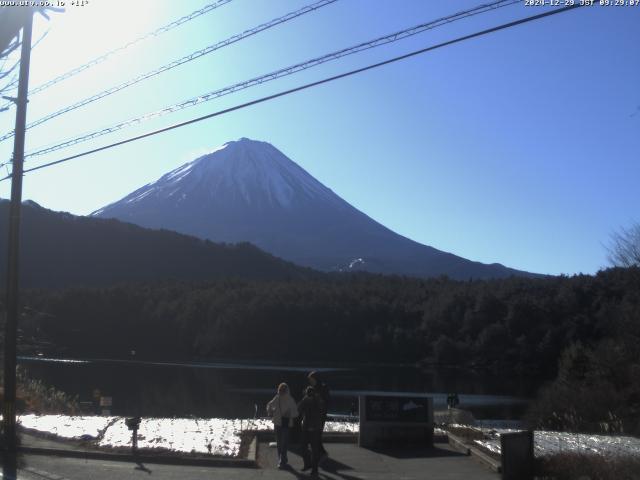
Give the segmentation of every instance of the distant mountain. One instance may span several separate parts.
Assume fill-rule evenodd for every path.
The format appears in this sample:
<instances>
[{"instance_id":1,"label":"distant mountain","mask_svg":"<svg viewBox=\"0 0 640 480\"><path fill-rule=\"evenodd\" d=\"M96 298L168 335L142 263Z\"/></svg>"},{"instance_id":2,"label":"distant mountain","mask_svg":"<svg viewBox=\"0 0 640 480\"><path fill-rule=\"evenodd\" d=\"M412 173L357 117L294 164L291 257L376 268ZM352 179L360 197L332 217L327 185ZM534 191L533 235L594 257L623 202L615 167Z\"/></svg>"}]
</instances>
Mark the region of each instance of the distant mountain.
<instances>
[{"instance_id":1,"label":"distant mountain","mask_svg":"<svg viewBox=\"0 0 640 480\"><path fill-rule=\"evenodd\" d=\"M47 210L32 202L24 202L22 210L21 241L21 284L26 287L100 286L132 281L153 281L167 279L196 280L210 280L225 277L252 279L271 279L304 278L318 274L272 256L247 243L235 245L221 245L169 231L154 231L118 221L83 217ZM8 201L0 199L0 253L0 286L4 286L6 268Z\"/></svg>"},{"instance_id":2,"label":"distant mountain","mask_svg":"<svg viewBox=\"0 0 640 480\"><path fill-rule=\"evenodd\" d=\"M114 218L151 228L164 228L218 242L250 242L280 258L326 271L339 270L364 270L373 272L402 274L424 277L447 275L455 279L507 277L513 275L532 275L497 264L482 264L417 243L390 230L350 205L270 144L243 138L225 144L216 150L166 174L156 181L142 187L120 200L93 213L93 217Z\"/></svg>"}]
</instances>

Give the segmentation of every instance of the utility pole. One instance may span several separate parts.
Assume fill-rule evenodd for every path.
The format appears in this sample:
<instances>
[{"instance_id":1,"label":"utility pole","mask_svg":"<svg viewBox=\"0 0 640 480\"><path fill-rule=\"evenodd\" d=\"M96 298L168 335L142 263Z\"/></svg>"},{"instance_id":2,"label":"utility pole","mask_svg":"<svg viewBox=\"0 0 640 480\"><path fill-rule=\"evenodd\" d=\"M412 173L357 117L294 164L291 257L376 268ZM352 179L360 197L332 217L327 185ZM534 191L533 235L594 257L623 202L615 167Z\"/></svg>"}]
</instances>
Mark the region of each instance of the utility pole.
<instances>
[{"instance_id":1,"label":"utility pole","mask_svg":"<svg viewBox=\"0 0 640 480\"><path fill-rule=\"evenodd\" d=\"M22 31L22 39L18 94L16 101L16 115L12 174L11 179L11 198L9 222L8 254L6 292L6 323L4 357L4 395L3 416L5 449L8 456L15 456L17 444L16 437L16 413L15 409L16 399L16 354L19 290L19 250L23 171L29 70L32 36L33 10L25 7L24 21Z\"/></svg>"}]
</instances>

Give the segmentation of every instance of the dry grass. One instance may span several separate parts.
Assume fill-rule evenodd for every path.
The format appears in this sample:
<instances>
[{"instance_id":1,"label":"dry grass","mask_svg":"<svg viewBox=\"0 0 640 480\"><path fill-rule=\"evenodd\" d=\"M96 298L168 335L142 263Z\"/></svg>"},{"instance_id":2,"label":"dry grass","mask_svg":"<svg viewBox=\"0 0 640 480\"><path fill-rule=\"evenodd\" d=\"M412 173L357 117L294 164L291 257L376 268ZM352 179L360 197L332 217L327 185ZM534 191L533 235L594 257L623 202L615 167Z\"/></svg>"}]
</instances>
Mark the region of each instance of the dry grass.
<instances>
[{"instance_id":1,"label":"dry grass","mask_svg":"<svg viewBox=\"0 0 640 480\"><path fill-rule=\"evenodd\" d=\"M18 397L22 399L22 405L19 405L19 410L43 414L47 413L58 414L76 414L80 411L77 399L40 381L29 378L22 369L18 368L17 372L18 392Z\"/></svg>"}]
</instances>

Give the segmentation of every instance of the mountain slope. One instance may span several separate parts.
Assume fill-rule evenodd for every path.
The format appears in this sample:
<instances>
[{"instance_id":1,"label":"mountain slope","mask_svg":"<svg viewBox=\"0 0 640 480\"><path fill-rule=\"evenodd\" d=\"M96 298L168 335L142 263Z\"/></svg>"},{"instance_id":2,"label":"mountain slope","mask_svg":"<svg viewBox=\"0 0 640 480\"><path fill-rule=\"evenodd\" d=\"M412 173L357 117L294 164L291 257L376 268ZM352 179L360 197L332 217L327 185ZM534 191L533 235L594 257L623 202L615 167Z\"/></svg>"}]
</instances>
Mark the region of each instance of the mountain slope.
<instances>
[{"instance_id":1,"label":"mountain slope","mask_svg":"<svg viewBox=\"0 0 640 480\"><path fill-rule=\"evenodd\" d=\"M24 202L22 210L21 243L21 284L26 287L98 286L131 281L152 281L168 279L207 280L225 277L259 279L307 278L315 273L274 257L249 244L221 245L169 231L153 231L115 220L81 217L45 209L32 202ZM0 232L6 232L9 202L3 199L0 203ZM8 235L0 235L0 251L6 252ZM0 271L6 271L6 254L0 257ZM4 286L5 278L0 276L0 286Z\"/></svg>"},{"instance_id":2,"label":"mountain slope","mask_svg":"<svg viewBox=\"0 0 640 480\"><path fill-rule=\"evenodd\" d=\"M393 232L350 205L314 178L270 144L243 138L226 144L216 150L176 169L114 203L94 212L93 216L118 219L151 228L164 228L215 241L230 242L250 242L275 255L302 265L325 270L364 270L381 273L393 273L427 277L444 274L457 279L502 277L528 274L496 264L489 265L471 261L418 243Z\"/></svg>"}]
</instances>

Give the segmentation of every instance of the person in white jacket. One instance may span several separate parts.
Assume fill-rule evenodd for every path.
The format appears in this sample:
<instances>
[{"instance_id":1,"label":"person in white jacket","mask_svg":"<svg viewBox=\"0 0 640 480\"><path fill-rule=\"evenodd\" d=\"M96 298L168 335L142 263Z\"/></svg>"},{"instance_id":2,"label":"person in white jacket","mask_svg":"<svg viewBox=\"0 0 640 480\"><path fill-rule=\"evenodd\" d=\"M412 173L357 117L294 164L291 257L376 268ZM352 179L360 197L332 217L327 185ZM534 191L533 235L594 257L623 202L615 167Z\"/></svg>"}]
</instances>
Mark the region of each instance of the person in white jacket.
<instances>
[{"instance_id":1,"label":"person in white jacket","mask_svg":"<svg viewBox=\"0 0 640 480\"><path fill-rule=\"evenodd\" d=\"M283 469L288 468L288 460L287 456L289 439L289 429L293 424L293 419L298 416L297 404L290 394L288 384L282 383L278 386L276 396L266 405L268 415L272 416L276 438L278 458L278 468Z\"/></svg>"}]
</instances>

